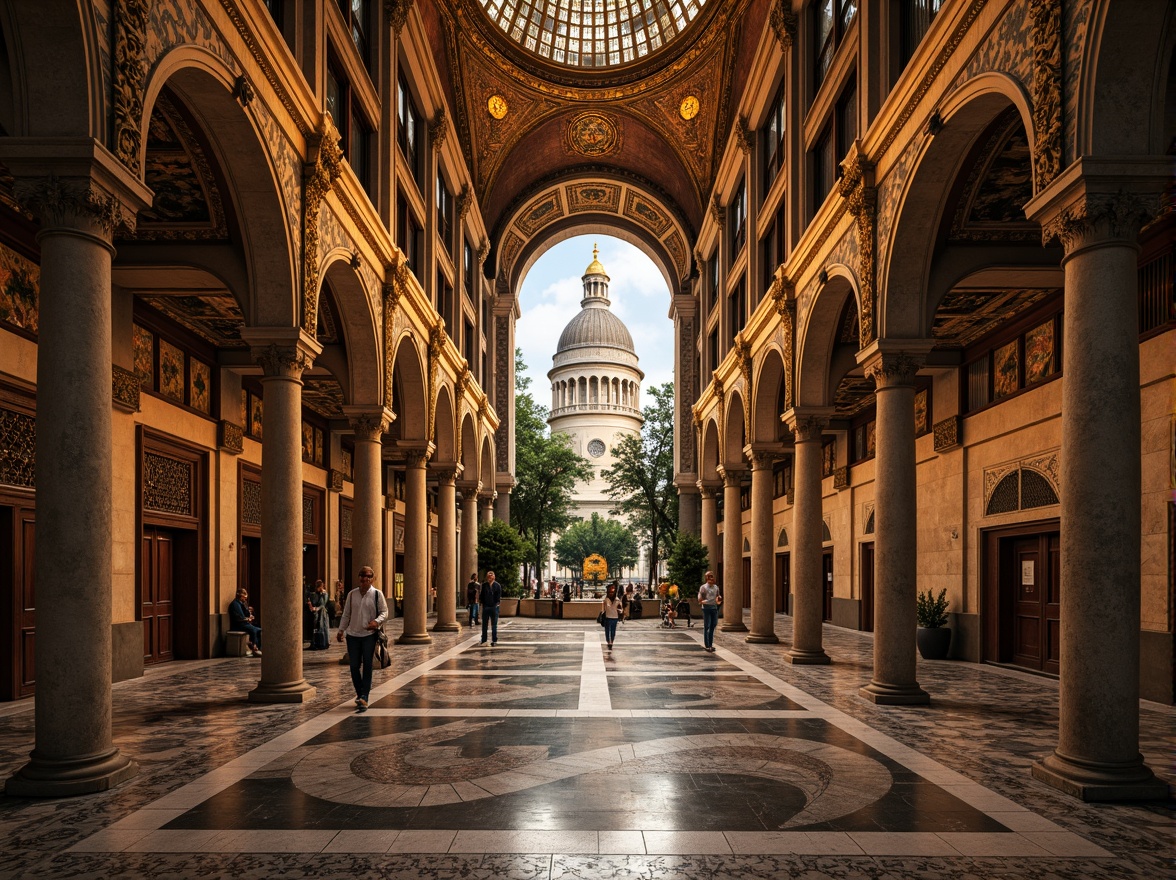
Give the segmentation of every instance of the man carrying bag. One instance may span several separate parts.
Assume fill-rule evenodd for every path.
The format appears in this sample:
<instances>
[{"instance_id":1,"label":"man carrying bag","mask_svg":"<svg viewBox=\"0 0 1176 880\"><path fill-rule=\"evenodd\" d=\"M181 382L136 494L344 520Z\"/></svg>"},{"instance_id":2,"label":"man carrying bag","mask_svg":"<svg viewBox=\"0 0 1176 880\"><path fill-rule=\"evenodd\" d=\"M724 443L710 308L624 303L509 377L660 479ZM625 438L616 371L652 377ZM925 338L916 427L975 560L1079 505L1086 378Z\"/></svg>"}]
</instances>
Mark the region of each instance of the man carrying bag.
<instances>
[{"instance_id":1,"label":"man carrying bag","mask_svg":"<svg viewBox=\"0 0 1176 880\"><path fill-rule=\"evenodd\" d=\"M363 566L359 572L360 585L348 594L337 634L337 641L341 641L346 634L351 675L356 694L355 703L358 711L363 712L367 710L372 678L373 660L381 628L388 614L387 603L380 591L374 587L374 571L370 566Z\"/></svg>"}]
</instances>

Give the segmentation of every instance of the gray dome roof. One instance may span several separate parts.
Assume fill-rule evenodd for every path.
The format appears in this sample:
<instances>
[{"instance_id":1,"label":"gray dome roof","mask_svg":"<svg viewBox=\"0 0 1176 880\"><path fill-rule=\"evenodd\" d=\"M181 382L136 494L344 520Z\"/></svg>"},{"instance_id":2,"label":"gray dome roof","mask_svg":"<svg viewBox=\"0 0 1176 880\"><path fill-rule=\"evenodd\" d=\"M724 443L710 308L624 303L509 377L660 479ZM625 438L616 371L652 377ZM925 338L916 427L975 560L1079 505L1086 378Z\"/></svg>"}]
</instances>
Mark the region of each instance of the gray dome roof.
<instances>
[{"instance_id":1,"label":"gray dome roof","mask_svg":"<svg viewBox=\"0 0 1176 880\"><path fill-rule=\"evenodd\" d=\"M560 337L556 352L557 355L570 349L584 347L615 347L635 355L635 350L631 334L622 321L607 308L591 308L584 308L567 324Z\"/></svg>"}]
</instances>

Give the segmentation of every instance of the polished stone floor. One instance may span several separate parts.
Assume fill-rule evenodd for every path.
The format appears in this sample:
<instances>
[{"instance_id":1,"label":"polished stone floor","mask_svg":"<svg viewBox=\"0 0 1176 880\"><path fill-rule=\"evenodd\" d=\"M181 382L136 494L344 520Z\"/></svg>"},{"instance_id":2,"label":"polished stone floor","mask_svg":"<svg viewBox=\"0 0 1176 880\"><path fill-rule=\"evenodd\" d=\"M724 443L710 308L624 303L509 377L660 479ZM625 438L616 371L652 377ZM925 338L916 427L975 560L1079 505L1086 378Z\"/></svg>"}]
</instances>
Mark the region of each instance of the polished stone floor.
<instances>
[{"instance_id":1,"label":"polished stone floor","mask_svg":"<svg viewBox=\"0 0 1176 880\"><path fill-rule=\"evenodd\" d=\"M719 632L716 654L701 650L701 628L664 630L654 620L623 624L611 653L594 623L503 619L496 648L478 646L478 633L437 634L431 646L394 646L392 669L377 673L369 712L357 714L337 650L305 654L306 677L319 687L316 700L304 706L258 706L246 702L260 662L249 658L170 664L114 688L115 743L140 762L141 774L114 792L53 802L0 797L0 877L204 877L645 878L1103 878L1171 876L1176 866L1176 823L1171 804L1088 806L1033 780L1027 767L1055 744L1057 717L1056 680L960 662L920 662L919 681L934 696L930 708L877 707L856 695L870 677L871 637L826 627L829 667L794 667L783 661L791 621L777 617L781 646L749 645L737 634ZM1151 767L1169 782L1176 782L1176 709L1141 703L1141 747ZM32 702L0 706L0 773L18 768L32 746Z\"/></svg>"}]
</instances>

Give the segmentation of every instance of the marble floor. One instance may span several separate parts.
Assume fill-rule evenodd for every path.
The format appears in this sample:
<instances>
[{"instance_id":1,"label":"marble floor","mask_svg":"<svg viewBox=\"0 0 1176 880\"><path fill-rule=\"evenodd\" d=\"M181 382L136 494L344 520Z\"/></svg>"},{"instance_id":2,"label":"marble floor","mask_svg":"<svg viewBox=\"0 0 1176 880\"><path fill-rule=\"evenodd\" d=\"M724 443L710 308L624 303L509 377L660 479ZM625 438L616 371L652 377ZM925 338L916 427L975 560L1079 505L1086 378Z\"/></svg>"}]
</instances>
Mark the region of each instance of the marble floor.
<instances>
[{"instance_id":1,"label":"marble floor","mask_svg":"<svg viewBox=\"0 0 1176 880\"><path fill-rule=\"evenodd\" d=\"M1176 867L1176 823L1171 802L1130 806L1081 804L1032 779L1027 767L1055 744L1057 681L963 662L920 662L919 681L934 697L930 707L877 707L856 695L870 677L871 637L826 626L829 667L792 667L783 658L791 621L777 617L781 646L748 645L739 634L719 632L713 655L701 648L701 628L664 630L651 620L623 624L610 653L595 623L503 619L497 647L479 646L479 633L436 634L430 646L394 646L392 668L376 674L369 711L359 715L338 650L305 654L306 677L319 688L314 702L296 707L248 704L260 661L246 657L167 665L114 689L115 743L140 763L140 775L113 792L54 801L0 797L0 877L197 877L650 878L1106 878L1171 876ZM1176 709L1142 703L1141 749L1156 774L1176 783ZM0 705L0 771L8 775L32 748L32 703Z\"/></svg>"}]
</instances>

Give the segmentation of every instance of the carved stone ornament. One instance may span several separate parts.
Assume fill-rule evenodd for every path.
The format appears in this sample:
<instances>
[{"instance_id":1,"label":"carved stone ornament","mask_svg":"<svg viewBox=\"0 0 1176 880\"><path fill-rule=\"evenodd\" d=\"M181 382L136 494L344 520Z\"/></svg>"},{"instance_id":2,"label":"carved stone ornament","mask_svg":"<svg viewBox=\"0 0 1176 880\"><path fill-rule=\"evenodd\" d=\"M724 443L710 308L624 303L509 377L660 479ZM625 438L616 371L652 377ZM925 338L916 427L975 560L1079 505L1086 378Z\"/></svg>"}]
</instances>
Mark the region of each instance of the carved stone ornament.
<instances>
[{"instance_id":1,"label":"carved stone ornament","mask_svg":"<svg viewBox=\"0 0 1176 880\"><path fill-rule=\"evenodd\" d=\"M473 194L471 188L467 182L462 188L457 198L457 206L459 219L464 221L473 203Z\"/></svg>"},{"instance_id":2,"label":"carved stone ornament","mask_svg":"<svg viewBox=\"0 0 1176 880\"><path fill-rule=\"evenodd\" d=\"M720 231L724 228L725 220L725 210L717 192L713 197L711 203L711 214L716 224Z\"/></svg>"},{"instance_id":3,"label":"carved stone ornament","mask_svg":"<svg viewBox=\"0 0 1176 880\"><path fill-rule=\"evenodd\" d=\"M413 4L413 0L385 0L384 5L385 16L398 38L407 20L408 15Z\"/></svg>"},{"instance_id":4,"label":"carved stone ornament","mask_svg":"<svg viewBox=\"0 0 1176 880\"><path fill-rule=\"evenodd\" d=\"M310 140L312 160L304 166L303 233L303 303L302 328L312 335L316 332L319 288L318 273L319 212L323 200L339 177L342 169L343 155L338 143L340 137L329 115L324 114L317 132Z\"/></svg>"},{"instance_id":5,"label":"carved stone ornament","mask_svg":"<svg viewBox=\"0 0 1176 880\"><path fill-rule=\"evenodd\" d=\"M1044 224L1042 231L1043 245L1058 239L1067 253L1085 245L1112 240L1134 242L1140 229L1158 214L1161 200L1159 194L1142 194L1121 190L1114 194L1087 194Z\"/></svg>"},{"instance_id":6,"label":"carved stone ornament","mask_svg":"<svg viewBox=\"0 0 1176 880\"><path fill-rule=\"evenodd\" d=\"M748 457L751 463L751 471L771 470L777 460L779 460L780 454L775 450L753 449Z\"/></svg>"},{"instance_id":7,"label":"carved stone ornament","mask_svg":"<svg viewBox=\"0 0 1176 880\"><path fill-rule=\"evenodd\" d=\"M248 78L244 75L239 75L235 81L232 93L234 97L243 108L248 107L256 95L253 88Z\"/></svg>"},{"instance_id":8,"label":"carved stone ornament","mask_svg":"<svg viewBox=\"0 0 1176 880\"><path fill-rule=\"evenodd\" d=\"M137 412L140 408L140 398L141 386L137 376L134 372L113 364L113 402L115 407L126 412Z\"/></svg>"},{"instance_id":9,"label":"carved stone ornament","mask_svg":"<svg viewBox=\"0 0 1176 880\"><path fill-rule=\"evenodd\" d=\"M921 365L921 360L906 352L890 352L881 354L866 366L864 372L867 377L873 379L877 388L883 388L913 385L918 371Z\"/></svg>"},{"instance_id":10,"label":"carved stone ornament","mask_svg":"<svg viewBox=\"0 0 1176 880\"><path fill-rule=\"evenodd\" d=\"M740 116L735 126L735 134L738 145L741 151L747 156L751 153L754 146L754 130L750 127L746 116Z\"/></svg>"},{"instance_id":11,"label":"carved stone ornament","mask_svg":"<svg viewBox=\"0 0 1176 880\"><path fill-rule=\"evenodd\" d=\"M424 468L426 465L431 453L430 449L426 448L413 448L405 450L405 462L407 468Z\"/></svg>"},{"instance_id":12,"label":"carved stone ornament","mask_svg":"<svg viewBox=\"0 0 1176 880\"><path fill-rule=\"evenodd\" d=\"M479 267L484 265L490 253L490 244L488 240L484 240L478 248L477 257Z\"/></svg>"},{"instance_id":13,"label":"carved stone ornament","mask_svg":"<svg viewBox=\"0 0 1176 880\"><path fill-rule=\"evenodd\" d=\"M849 484L849 467L839 467L834 470L833 475L834 482L833 486L835 490L843 490L848 488Z\"/></svg>"},{"instance_id":14,"label":"carved stone ornament","mask_svg":"<svg viewBox=\"0 0 1176 880\"><path fill-rule=\"evenodd\" d=\"M149 0L117 0L114 11L114 76L113 91L114 113L114 153L137 178L141 172L142 133L140 125L143 116L147 69L145 57Z\"/></svg>"},{"instance_id":15,"label":"carved stone ornament","mask_svg":"<svg viewBox=\"0 0 1176 880\"><path fill-rule=\"evenodd\" d=\"M280 346L273 344L263 348L254 349L253 355L255 362L262 367L264 375L268 377L283 377L291 379L300 379L303 372L312 366L313 358L298 346L292 345Z\"/></svg>"},{"instance_id":16,"label":"carved stone ornament","mask_svg":"<svg viewBox=\"0 0 1176 880\"><path fill-rule=\"evenodd\" d=\"M458 474L458 468L452 465L448 465L432 473L440 484L453 486L456 482Z\"/></svg>"},{"instance_id":17,"label":"carved stone ornament","mask_svg":"<svg viewBox=\"0 0 1176 880\"><path fill-rule=\"evenodd\" d=\"M217 444L219 449L234 454L241 454L243 450L243 428L227 420L222 419L218 422L217 431Z\"/></svg>"},{"instance_id":18,"label":"carved stone ornament","mask_svg":"<svg viewBox=\"0 0 1176 880\"><path fill-rule=\"evenodd\" d=\"M331 468L329 472L329 490L336 492L343 492L345 475L341 470Z\"/></svg>"},{"instance_id":19,"label":"carved stone ornament","mask_svg":"<svg viewBox=\"0 0 1176 880\"><path fill-rule=\"evenodd\" d=\"M352 416L349 420L356 441L379 441L387 429L389 422L384 413L366 413Z\"/></svg>"},{"instance_id":20,"label":"carved stone ornament","mask_svg":"<svg viewBox=\"0 0 1176 880\"><path fill-rule=\"evenodd\" d=\"M35 416L0 407L0 484L28 488L35 488Z\"/></svg>"},{"instance_id":21,"label":"carved stone ornament","mask_svg":"<svg viewBox=\"0 0 1176 880\"><path fill-rule=\"evenodd\" d=\"M441 149L449 133L449 122L444 108L441 108L428 126L428 136L433 150L438 151Z\"/></svg>"},{"instance_id":22,"label":"carved stone ornament","mask_svg":"<svg viewBox=\"0 0 1176 880\"><path fill-rule=\"evenodd\" d=\"M86 229L110 237L118 230L134 231L136 214L116 196L101 189L85 178L64 179L51 175L38 178L17 178L13 187L15 196L22 209L32 214L44 227Z\"/></svg>"},{"instance_id":23,"label":"carved stone ornament","mask_svg":"<svg viewBox=\"0 0 1176 880\"><path fill-rule=\"evenodd\" d=\"M959 447L962 442L962 420L960 416L955 415L936 423L933 427L933 443L935 452L944 452Z\"/></svg>"},{"instance_id":24,"label":"carved stone ornament","mask_svg":"<svg viewBox=\"0 0 1176 880\"><path fill-rule=\"evenodd\" d=\"M1032 30L1033 58L1033 123L1035 138L1033 161L1035 191L1041 193L1060 173L1063 161L1063 82L1062 19L1061 0L1029 0L1029 15Z\"/></svg>"},{"instance_id":25,"label":"carved stone ornament","mask_svg":"<svg viewBox=\"0 0 1176 880\"><path fill-rule=\"evenodd\" d=\"M807 415L801 415L794 420L792 427L796 442L820 442L824 429L828 423L828 418L823 416Z\"/></svg>"},{"instance_id":26,"label":"carved stone ornament","mask_svg":"<svg viewBox=\"0 0 1176 880\"><path fill-rule=\"evenodd\" d=\"M427 380L428 388L426 438L432 443L435 438L436 405L441 378L440 373L442 368L441 359L446 339L445 323L443 318L438 317L430 332L428 348L428 373Z\"/></svg>"},{"instance_id":27,"label":"carved stone ornament","mask_svg":"<svg viewBox=\"0 0 1176 880\"><path fill-rule=\"evenodd\" d=\"M775 36L784 51L789 51L792 47L796 37L798 22L797 16L791 11L791 0L775 0L771 8L769 22Z\"/></svg>"},{"instance_id":28,"label":"carved stone ornament","mask_svg":"<svg viewBox=\"0 0 1176 880\"><path fill-rule=\"evenodd\" d=\"M860 305L859 314L859 344L862 349L876 338L875 305L875 251L877 204L877 189L874 183L874 163L858 152L859 141L855 143L841 166L843 174L838 184L839 193L846 199L847 209L855 219L859 250Z\"/></svg>"}]
</instances>

